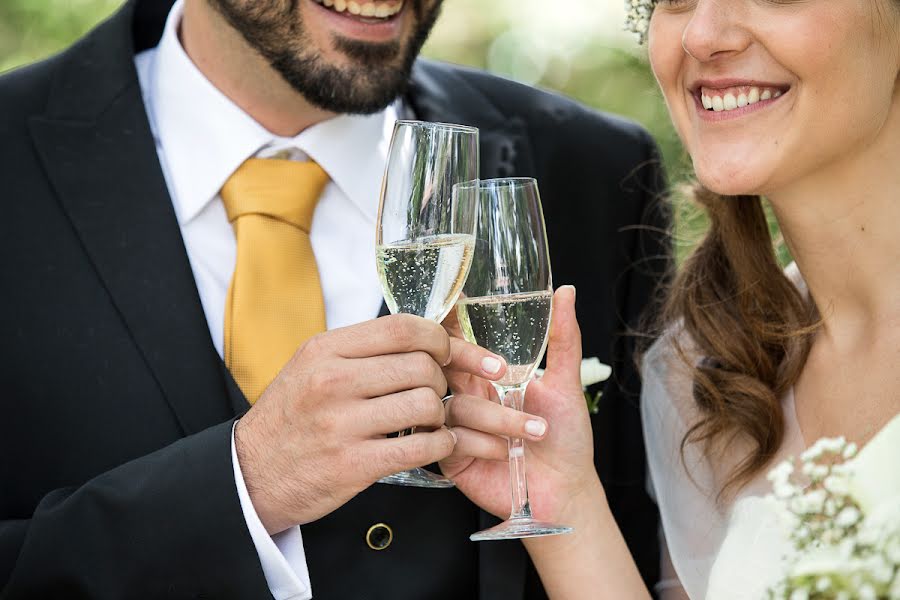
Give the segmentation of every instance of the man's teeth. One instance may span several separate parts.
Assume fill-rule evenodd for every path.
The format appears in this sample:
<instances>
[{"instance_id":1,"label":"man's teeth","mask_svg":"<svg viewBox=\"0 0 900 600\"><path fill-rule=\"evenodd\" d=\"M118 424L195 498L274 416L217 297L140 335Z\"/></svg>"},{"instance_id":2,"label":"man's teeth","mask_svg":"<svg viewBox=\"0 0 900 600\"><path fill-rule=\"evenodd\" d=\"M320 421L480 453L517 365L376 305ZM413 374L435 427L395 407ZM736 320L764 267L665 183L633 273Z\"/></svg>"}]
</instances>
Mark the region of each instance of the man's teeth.
<instances>
[{"instance_id":1,"label":"man's teeth","mask_svg":"<svg viewBox=\"0 0 900 600\"><path fill-rule=\"evenodd\" d=\"M387 2L371 2L351 0L315 0L316 2L332 9L339 13L348 12L351 14L366 17L385 18L389 18L400 12L404 4L403 0L391 3Z\"/></svg>"},{"instance_id":2,"label":"man's teeth","mask_svg":"<svg viewBox=\"0 0 900 600\"><path fill-rule=\"evenodd\" d=\"M701 101L704 108L716 112L736 110L761 101L773 99L783 95L780 90L772 88L762 88L754 86L753 87L736 89L730 92L723 93L723 91L701 90Z\"/></svg>"}]
</instances>

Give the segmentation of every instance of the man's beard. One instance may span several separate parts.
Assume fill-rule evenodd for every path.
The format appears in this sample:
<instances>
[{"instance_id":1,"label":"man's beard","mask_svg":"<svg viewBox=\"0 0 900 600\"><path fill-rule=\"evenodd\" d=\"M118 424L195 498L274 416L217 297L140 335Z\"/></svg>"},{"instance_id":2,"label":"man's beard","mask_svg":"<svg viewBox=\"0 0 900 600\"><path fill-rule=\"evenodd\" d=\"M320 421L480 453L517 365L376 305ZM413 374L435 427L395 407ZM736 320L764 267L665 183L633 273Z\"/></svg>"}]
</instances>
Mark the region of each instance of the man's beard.
<instances>
[{"instance_id":1,"label":"man's beard","mask_svg":"<svg viewBox=\"0 0 900 600\"><path fill-rule=\"evenodd\" d=\"M406 0L410 5L405 10L414 10L415 28L406 39L383 43L362 42L341 37L333 37L335 48L348 59L346 67L333 65L319 54L301 20L296 0L290 2L267 0L244 2L237 0L208 0L254 49L258 51L283 78L311 104L333 113L368 114L380 111L405 92L413 64L437 19L442 2L438 1L426 9L423 0Z\"/></svg>"}]
</instances>

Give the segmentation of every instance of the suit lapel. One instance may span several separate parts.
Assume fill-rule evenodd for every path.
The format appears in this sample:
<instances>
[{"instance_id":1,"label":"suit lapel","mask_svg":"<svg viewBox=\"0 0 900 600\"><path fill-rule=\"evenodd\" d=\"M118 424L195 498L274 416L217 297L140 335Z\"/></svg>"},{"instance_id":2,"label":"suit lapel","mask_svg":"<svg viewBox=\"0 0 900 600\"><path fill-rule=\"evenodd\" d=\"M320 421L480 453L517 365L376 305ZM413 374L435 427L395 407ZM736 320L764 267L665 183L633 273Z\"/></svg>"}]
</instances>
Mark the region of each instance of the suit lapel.
<instances>
[{"instance_id":1,"label":"suit lapel","mask_svg":"<svg viewBox=\"0 0 900 600\"><path fill-rule=\"evenodd\" d=\"M46 114L29 120L33 140L61 204L116 307L186 434L197 432L234 415L226 398L225 385L209 333L148 123L134 66L131 27L133 4L128 5L66 53L52 89Z\"/></svg>"},{"instance_id":2,"label":"suit lapel","mask_svg":"<svg viewBox=\"0 0 900 600\"><path fill-rule=\"evenodd\" d=\"M439 64L421 60L414 66L408 99L417 118L421 120L464 124L478 127L480 131L480 171L482 179L517 176L535 176L530 141L523 121L500 113L484 94L452 71ZM523 598L526 574L527 556L521 544L513 542L479 543L479 599L486 600L501 598L514 600ZM495 525L500 521L481 510L479 522L482 529Z\"/></svg>"},{"instance_id":3,"label":"suit lapel","mask_svg":"<svg viewBox=\"0 0 900 600\"><path fill-rule=\"evenodd\" d=\"M418 60L414 67L408 95L408 99L417 118L421 120L457 123L478 127L480 131L480 172L483 179L502 177L536 176L527 129L522 119L502 114L483 93L446 66L426 60Z\"/></svg>"}]
</instances>

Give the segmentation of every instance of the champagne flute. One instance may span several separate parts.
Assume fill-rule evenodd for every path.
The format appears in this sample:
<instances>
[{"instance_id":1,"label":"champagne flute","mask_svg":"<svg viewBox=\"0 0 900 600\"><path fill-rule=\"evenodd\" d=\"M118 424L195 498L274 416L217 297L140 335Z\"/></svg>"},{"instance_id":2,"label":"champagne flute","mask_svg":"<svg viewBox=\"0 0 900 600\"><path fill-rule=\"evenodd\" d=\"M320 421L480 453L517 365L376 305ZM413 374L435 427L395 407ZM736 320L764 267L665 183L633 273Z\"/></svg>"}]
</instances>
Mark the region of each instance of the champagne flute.
<instances>
[{"instance_id":1,"label":"champagne flute","mask_svg":"<svg viewBox=\"0 0 900 600\"><path fill-rule=\"evenodd\" d=\"M525 392L546 349L552 308L553 288L544 220L536 180L528 178L482 180L479 186L478 219L473 264L457 308L459 322L465 339L504 357L509 368L503 378L492 383L503 406L523 410ZM529 502L525 470L525 442L519 437L508 441L512 506L511 516L503 523L469 536L472 541L509 539L570 533L572 528L533 519Z\"/></svg>"},{"instance_id":2,"label":"champagne flute","mask_svg":"<svg viewBox=\"0 0 900 600\"><path fill-rule=\"evenodd\" d=\"M392 313L410 313L441 323L455 304L471 265L476 215L479 150L478 129L459 125L402 120L395 123L382 186L376 229L376 263L386 303ZM381 483L434 488L454 487L452 481L421 468L416 468L380 479ZM457 186L465 182L475 182L474 185Z\"/></svg>"}]
</instances>

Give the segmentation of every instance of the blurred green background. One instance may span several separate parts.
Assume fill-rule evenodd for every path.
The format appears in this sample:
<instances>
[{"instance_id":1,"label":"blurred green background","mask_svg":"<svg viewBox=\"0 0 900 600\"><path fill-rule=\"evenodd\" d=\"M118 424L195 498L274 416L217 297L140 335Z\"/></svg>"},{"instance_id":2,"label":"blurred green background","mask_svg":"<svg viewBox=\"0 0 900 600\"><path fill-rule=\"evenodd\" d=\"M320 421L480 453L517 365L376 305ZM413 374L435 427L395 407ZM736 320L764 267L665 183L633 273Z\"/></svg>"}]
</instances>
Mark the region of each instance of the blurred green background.
<instances>
[{"instance_id":1,"label":"blurred green background","mask_svg":"<svg viewBox=\"0 0 900 600\"><path fill-rule=\"evenodd\" d=\"M482 68L527 83L559 91L593 107L626 116L644 125L660 144L673 189L688 176L689 164L672 128L646 60L645 50L622 30L624 10L622 0L566 0L562 3L549 0L446 0L442 16L425 50L427 56ZM116 9L123 0L0 0L0 72L45 57L62 49ZM675 237L680 257L696 241L705 224L702 215L675 193L677 224Z\"/></svg>"}]
</instances>

